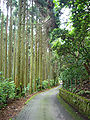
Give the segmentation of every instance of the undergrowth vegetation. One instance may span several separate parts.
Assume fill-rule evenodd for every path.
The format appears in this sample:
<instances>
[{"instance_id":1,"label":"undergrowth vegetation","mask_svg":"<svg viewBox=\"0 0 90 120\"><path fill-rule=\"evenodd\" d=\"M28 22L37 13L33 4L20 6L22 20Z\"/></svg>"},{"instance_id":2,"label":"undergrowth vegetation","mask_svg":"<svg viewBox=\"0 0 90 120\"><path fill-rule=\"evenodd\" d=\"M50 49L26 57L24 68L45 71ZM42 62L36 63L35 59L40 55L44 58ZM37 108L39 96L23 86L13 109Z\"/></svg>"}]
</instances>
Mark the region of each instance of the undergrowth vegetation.
<instances>
[{"instance_id":1,"label":"undergrowth vegetation","mask_svg":"<svg viewBox=\"0 0 90 120\"><path fill-rule=\"evenodd\" d=\"M0 109L8 104L8 102L14 99L19 99L20 97L24 97L28 94L26 93L29 93L29 88L30 90L29 85L30 87L29 83L26 88L24 87L23 91L20 92L21 89L16 88L14 81L10 78L11 79L5 79L5 78L1 72L0 73ZM45 80L43 81L42 82L42 90L52 88L50 87L56 86L54 84L54 80L47 81L49 80ZM41 91L39 81L40 83L40 79L38 79L37 82L37 92L40 91Z\"/></svg>"},{"instance_id":2,"label":"undergrowth vegetation","mask_svg":"<svg viewBox=\"0 0 90 120\"><path fill-rule=\"evenodd\" d=\"M62 17L62 11L66 9L67 9L67 13L68 11L71 13L68 13L69 17L69 20L64 21L63 26L62 28L62 24L61 24L59 28L55 28L50 35L51 38L52 48L56 54L56 58L58 62L59 61L60 64L58 64L59 68L59 72L60 80L62 80L63 84L63 89L65 89L71 92L85 97L89 99L90 99L90 53L89 55L90 49L90 43L89 38L90 40L89 22L89 7L88 9L89 4L88 0L85 1L81 0L75 1L77 0L58 0L60 1L54 0L56 14L57 16L57 13L61 12L59 15L61 17L59 18L63 18ZM61 23L63 19L59 19L62 20L60 21ZM63 16L64 18L64 15Z\"/></svg>"},{"instance_id":3,"label":"undergrowth vegetation","mask_svg":"<svg viewBox=\"0 0 90 120\"><path fill-rule=\"evenodd\" d=\"M1 75L0 78L0 108L1 108L7 104L8 100L16 98L15 97L15 86L14 81L9 80L11 79L6 79ZM3 73L0 73L0 75L1 74Z\"/></svg>"}]
</instances>

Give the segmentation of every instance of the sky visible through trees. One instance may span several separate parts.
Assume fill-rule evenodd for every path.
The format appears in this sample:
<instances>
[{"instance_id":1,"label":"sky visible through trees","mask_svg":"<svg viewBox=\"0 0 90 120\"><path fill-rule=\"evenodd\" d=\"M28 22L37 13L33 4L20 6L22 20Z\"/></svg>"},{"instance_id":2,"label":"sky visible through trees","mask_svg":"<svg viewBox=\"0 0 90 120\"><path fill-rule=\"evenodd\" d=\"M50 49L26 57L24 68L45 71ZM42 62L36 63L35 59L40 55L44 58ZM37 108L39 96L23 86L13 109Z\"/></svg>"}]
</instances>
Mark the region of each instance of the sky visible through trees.
<instances>
[{"instance_id":1,"label":"sky visible through trees","mask_svg":"<svg viewBox=\"0 0 90 120\"><path fill-rule=\"evenodd\" d=\"M0 89L0 96L1 98L0 103L1 107L10 99L12 99L39 91L58 85L61 80L62 82L62 86L63 90L66 90L77 95L84 96L87 100L90 96L90 86L89 88L90 80L90 53L89 55L90 49L90 43L89 38L90 40L89 21L89 1L87 0L59 0L0 0Z\"/></svg>"}]
</instances>

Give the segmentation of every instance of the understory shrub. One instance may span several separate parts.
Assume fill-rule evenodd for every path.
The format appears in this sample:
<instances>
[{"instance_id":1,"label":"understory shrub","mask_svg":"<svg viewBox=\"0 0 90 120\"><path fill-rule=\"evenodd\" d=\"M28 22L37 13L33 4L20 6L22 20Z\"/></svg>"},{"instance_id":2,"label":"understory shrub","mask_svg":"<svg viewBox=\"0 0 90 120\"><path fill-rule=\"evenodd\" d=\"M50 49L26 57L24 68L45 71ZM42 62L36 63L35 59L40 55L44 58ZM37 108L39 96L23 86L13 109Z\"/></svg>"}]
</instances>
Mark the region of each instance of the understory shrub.
<instances>
[{"instance_id":1,"label":"understory shrub","mask_svg":"<svg viewBox=\"0 0 90 120\"><path fill-rule=\"evenodd\" d=\"M75 64L75 62L73 66L69 66L69 68L67 68L62 71L61 70L60 77L60 78L63 82L63 88L67 90L71 91L72 88L74 93L75 91L76 93L77 88L76 90L76 87L81 85L81 82L83 85L83 81L89 80L88 79L88 75L86 71L84 66L80 63L79 64L80 61L77 62L79 63Z\"/></svg>"},{"instance_id":2,"label":"understory shrub","mask_svg":"<svg viewBox=\"0 0 90 120\"><path fill-rule=\"evenodd\" d=\"M48 87L48 83L50 83L46 80L42 81L42 89L47 89Z\"/></svg>"},{"instance_id":3,"label":"understory shrub","mask_svg":"<svg viewBox=\"0 0 90 120\"><path fill-rule=\"evenodd\" d=\"M42 81L42 89L47 89L52 87L56 85L54 85L54 80L46 80ZM40 79L38 79L37 82L38 83L37 85L37 89L39 92L41 87L40 84Z\"/></svg>"},{"instance_id":4,"label":"understory shrub","mask_svg":"<svg viewBox=\"0 0 90 120\"><path fill-rule=\"evenodd\" d=\"M45 89L50 88L56 85L54 85L54 80L45 80L43 81L42 82L42 88Z\"/></svg>"},{"instance_id":5,"label":"understory shrub","mask_svg":"<svg viewBox=\"0 0 90 120\"><path fill-rule=\"evenodd\" d=\"M4 77L0 77L0 108L1 108L6 104L9 99L13 99L15 96L15 86L14 81L12 81L9 79L4 79Z\"/></svg>"},{"instance_id":6,"label":"understory shrub","mask_svg":"<svg viewBox=\"0 0 90 120\"><path fill-rule=\"evenodd\" d=\"M54 85L54 80L50 80L50 87L53 87Z\"/></svg>"}]
</instances>

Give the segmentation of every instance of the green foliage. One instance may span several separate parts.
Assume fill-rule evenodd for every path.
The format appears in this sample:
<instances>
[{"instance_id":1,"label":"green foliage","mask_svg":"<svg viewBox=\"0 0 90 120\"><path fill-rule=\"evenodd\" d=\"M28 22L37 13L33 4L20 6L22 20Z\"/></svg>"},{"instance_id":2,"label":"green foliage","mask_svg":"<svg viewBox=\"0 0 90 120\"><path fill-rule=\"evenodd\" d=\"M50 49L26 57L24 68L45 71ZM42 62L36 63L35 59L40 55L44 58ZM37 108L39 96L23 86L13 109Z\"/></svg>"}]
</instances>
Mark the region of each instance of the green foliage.
<instances>
[{"instance_id":1,"label":"green foliage","mask_svg":"<svg viewBox=\"0 0 90 120\"><path fill-rule=\"evenodd\" d=\"M51 88L52 87L54 86L54 80L50 80L50 84L49 82Z\"/></svg>"},{"instance_id":2,"label":"green foliage","mask_svg":"<svg viewBox=\"0 0 90 120\"><path fill-rule=\"evenodd\" d=\"M82 91L80 91L76 94L81 95L86 94L90 94L90 91L80 90Z\"/></svg>"},{"instance_id":3,"label":"green foliage","mask_svg":"<svg viewBox=\"0 0 90 120\"><path fill-rule=\"evenodd\" d=\"M89 54L89 50L90 50L88 46L89 46L89 36L90 38L89 33L90 35L89 30L89 7L88 9L89 4L88 0L84 1L82 0L74 1L70 0L66 0L62 1L63 0L58 1L54 0L55 5L56 7L56 11L57 11L59 7L60 9L66 6L67 6L73 9L71 10L72 14L71 18L73 26L74 29L70 31L63 29L58 28L58 29L55 28L52 33L51 36L51 41L55 40L56 39L61 37L61 38L65 43L58 48L60 49L56 49L59 47L57 46L58 47L54 50L57 50L58 54L61 55L65 55L65 53L68 54L66 53L72 54L77 57L75 53L76 52L78 51L80 55L81 54L82 55L84 62L86 62L85 60L89 59L90 58Z\"/></svg>"},{"instance_id":4,"label":"green foliage","mask_svg":"<svg viewBox=\"0 0 90 120\"><path fill-rule=\"evenodd\" d=\"M15 86L14 81L12 81L8 79L4 79L4 76L3 79L0 80L0 108L6 104L9 99L13 99L15 96ZM1 78L1 77L0 76L0 78Z\"/></svg>"},{"instance_id":5,"label":"green foliage","mask_svg":"<svg viewBox=\"0 0 90 120\"><path fill-rule=\"evenodd\" d=\"M55 48L59 49L61 45L60 40L58 38L54 43L52 47L53 49L57 49Z\"/></svg>"},{"instance_id":6,"label":"green foliage","mask_svg":"<svg viewBox=\"0 0 90 120\"><path fill-rule=\"evenodd\" d=\"M42 82L42 87L43 89L47 89L52 87L56 85L54 85L54 80L45 80L43 81Z\"/></svg>"},{"instance_id":7,"label":"green foliage","mask_svg":"<svg viewBox=\"0 0 90 120\"><path fill-rule=\"evenodd\" d=\"M85 92L86 91L82 90L76 94L81 95L85 93Z\"/></svg>"},{"instance_id":8,"label":"green foliage","mask_svg":"<svg viewBox=\"0 0 90 120\"><path fill-rule=\"evenodd\" d=\"M75 88L73 88L72 92L75 93L77 89Z\"/></svg>"},{"instance_id":9,"label":"green foliage","mask_svg":"<svg viewBox=\"0 0 90 120\"><path fill-rule=\"evenodd\" d=\"M49 81L45 80L43 81L42 82L42 89L47 89L48 87L48 82Z\"/></svg>"},{"instance_id":10,"label":"green foliage","mask_svg":"<svg viewBox=\"0 0 90 120\"><path fill-rule=\"evenodd\" d=\"M54 85L54 80L46 80L42 81L42 89L47 89L52 87L56 85ZM40 84L37 84L37 90L40 91L40 86L41 88ZM36 81L39 82L39 79Z\"/></svg>"},{"instance_id":11,"label":"green foliage","mask_svg":"<svg viewBox=\"0 0 90 120\"><path fill-rule=\"evenodd\" d=\"M69 88L73 87L74 89L75 85L75 80L77 80L77 86L79 84L81 79L83 80L87 79L88 76L86 71L84 67L85 66L82 66L81 62L80 64L78 60L78 64L69 65L69 67L65 68L67 67L63 66L63 72L61 72L60 77L61 80L65 82L64 83L63 87L66 89L71 89ZM68 88L66 85L69 83ZM71 80L72 82L72 86L71 85Z\"/></svg>"},{"instance_id":12,"label":"green foliage","mask_svg":"<svg viewBox=\"0 0 90 120\"><path fill-rule=\"evenodd\" d=\"M58 62L58 58L60 62L60 66L59 70L60 74L60 78L63 82L63 88L73 92L80 92L80 90L76 91L78 87L81 88L81 86L84 86L84 82L82 81L86 81L89 79L90 71L90 65L89 61L90 57L89 50L90 52L89 41L90 37L89 24L89 4L88 0L84 1L85 0L77 0L79 1L71 0L58 0L60 1L55 0L53 1L55 5L55 10L56 12L60 11L61 12L61 9L66 7L70 8L71 12L70 20L72 23L72 28L74 28L70 30L58 28L55 28L52 32L50 36L51 40L50 42L53 44L52 47L52 48L55 52L54 53L59 56L57 57L56 58ZM82 90L80 94L83 94L83 92ZM59 13L59 18L60 16L61 14L60 15ZM57 40L59 39L60 41Z\"/></svg>"},{"instance_id":13,"label":"green foliage","mask_svg":"<svg viewBox=\"0 0 90 120\"><path fill-rule=\"evenodd\" d=\"M78 46L79 42L80 42L81 45L82 42L85 43L85 44L83 44L83 46L80 45L80 46L81 48L86 50L87 49L88 51L88 48L85 47L86 42L87 41L83 41L89 36L88 32L89 34L89 28L88 30L89 26L89 7L88 9L89 4L88 0L87 0L83 2L82 2L83 0L74 1L70 0L71 1L67 0L63 0L65 1L60 0L58 3L58 1L54 1L56 7L56 11L58 10L57 8L61 8L60 9L66 6L70 7L71 9L72 7L72 12L71 10L72 14L71 19L73 24L74 30L74 32L70 32L73 34L68 34L64 32L65 30L62 31L65 33L61 34L62 33L61 31L63 30L58 29L54 29L53 33L55 33L55 36L60 37L60 36L64 38L61 39L66 40L64 39L68 38L68 42L71 38L71 42L75 47L77 43ZM83 51L84 53L84 50Z\"/></svg>"}]
</instances>

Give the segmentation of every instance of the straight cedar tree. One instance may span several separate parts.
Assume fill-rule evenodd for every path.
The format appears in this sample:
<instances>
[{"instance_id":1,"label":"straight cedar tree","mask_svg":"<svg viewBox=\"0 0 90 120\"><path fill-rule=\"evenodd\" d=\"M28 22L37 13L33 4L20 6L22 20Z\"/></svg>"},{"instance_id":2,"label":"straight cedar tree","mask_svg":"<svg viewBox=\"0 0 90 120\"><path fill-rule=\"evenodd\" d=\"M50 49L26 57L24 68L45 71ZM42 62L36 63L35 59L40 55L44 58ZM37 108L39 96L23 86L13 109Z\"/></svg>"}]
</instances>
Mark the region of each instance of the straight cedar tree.
<instances>
[{"instance_id":1,"label":"straight cedar tree","mask_svg":"<svg viewBox=\"0 0 90 120\"><path fill-rule=\"evenodd\" d=\"M1 23L0 25L0 73L1 71ZM1 0L0 0L0 4L1 4ZM0 5L0 9L1 11L1 7ZM0 15L1 17L1 13L0 11Z\"/></svg>"},{"instance_id":2,"label":"straight cedar tree","mask_svg":"<svg viewBox=\"0 0 90 120\"><path fill-rule=\"evenodd\" d=\"M37 34L38 38L37 36L38 40L37 38L37 79L41 78L39 76L39 66L40 64L39 59L40 53L39 55L40 51L40 48L39 50L40 46L40 41L39 36L40 38L39 27L39 21L38 23L38 27L37 31L38 29Z\"/></svg>"},{"instance_id":3,"label":"straight cedar tree","mask_svg":"<svg viewBox=\"0 0 90 120\"><path fill-rule=\"evenodd\" d=\"M15 31L14 36L15 34L14 41L14 48L15 46L14 51L14 56L15 54L14 59L15 57L13 64L13 75L14 73L13 77L15 78L14 81L17 88L17 80L18 82L17 77L17 63L18 59L17 61L18 55L18 27L16 30L16 27L18 23L17 21L18 21L17 17L16 19L15 22L16 20L15 27ZM15 63L14 64L14 62L15 62Z\"/></svg>"},{"instance_id":4,"label":"straight cedar tree","mask_svg":"<svg viewBox=\"0 0 90 120\"><path fill-rule=\"evenodd\" d=\"M8 77L10 78L12 74L12 0L10 0L10 20L9 33L9 44L8 57Z\"/></svg>"},{"instance_id":5,"label":"straight cedar tree","mask_svg":"<svg viewBox=\"0 0 90 120\"><path fill-rule=\"evenodd\" d=\"M39 44L40 42L39 51L40 49L39 56L39 60L40 64L39 66L40 68L39 69L40 73L39 71L40 75L40 88L42 91L42 25L40 23L40 40Z\"/></svg>"},{"instance_id":6,"label":"straight cedar tree","mask_svg":"<svg viewBox=\"0 0 90 120\"><path fill-rule=\"evenodd\" d=\"M20 73L20 78L21 88L21 92L24 88L24 84L25 72L25 24L26 10L26 0L24 0L23 3L22 12L23 10L23 16L22 14L23 21L22 19L23 22L22 29L21 33L22 31L21 35L22 33L21 44L21 60Z\"/></svg>"},{"instance_id":7,"label":"straight cedar tree","mask_svg":"<svg viewBox=\"0 0 90 120\"><path fill-rule=\"evenodd\" d=\"M18 26L18 37L17 50L18 48L17 55L17 70L16 83L16 87L19 88L20 86L20 72L21 58L21 25L22 11L22 0L19 0L19 6L18 17L19 21Z\"/></svg>"},{"instance_id":8,"label":"straight cedar tree","mask_svg":"<svg viewBox=\"0 0 90 120\"><path fill-rule=\"evenodd\" d=\"M44 33L43 44L43 80L45 80L45 35Z\"/></svg>"},{"instance_id":9,"label":"straight cedar tree","mask_svg":"<svg viewBox=\"0 0 90 120\"><path fill-rule=\"evenodd\" d=\"M16 70L16 29L14 28L15 29L14 33L15 31L14 36L14 51L13 56L14 54L13 59L13 78L15 83Z\"/></svg>"},{"instance_id":10,"label":"straight cedar tree","mask_svg":"<svg viewBox=\"0 0 90 120\"><path fill-rule=\"evenodd\" d=\"M25 78L25 85L27 88L28 82L28 42L26 42L26 65Z\"/></svg>"},{"instance_id":11,"label":"straight cedar tree","mask_svg":"<svg viewBox=\"0 0 90 120\"><path fill-rule=\"evenodd\" d=\"M26 53L25 64L25 87L27 87L28 83L28 70L29 72L28 64L29 60L28 62L28 47L29 49L28 42L28 5L27 8L27 15L26 28L26 51L25 55Z\"/></svg>"},{"instance_id":12,"label":"straight cedar tree","mask_svg":"<svg viewBox=\"0 0 90 120\"><path fill-rule=\"evenodd\" d=\"M5 78L7 78L7 42L8 32L7 34L8 26L8 11L9 5L9 1L7 0L7 12L6 25L6 32L5 45Z\"/></svg>"},{"instance_id":13,"label":"straight cedar tree","mask_svg":"<svg viewBox=\"0 0 90 120\"><path fill-rule=\"evenodd\" d=\"M3 71L3 32L4 20L4 16L2 11L1 14L1 32L0 45L0 71L3 72L2 69Z\"/></svg>"},{"instance_id":14,"label":"straight cedar tree","mask_svg":"<svg viewBox=\"0 0 90 120\"><path fill-rule=\"evenodd\" d=\"M42 60L43 66L43 73L42 77L43 75L43 80L46 80L46 33L44 33L43 36L44 36L42 42L42 50L43 54L42 56L43 62Z\"/></svg>"},{"instance_id":15,"label":"straight cedar tree","mask_svg":"<svg viewBox=\"0 0 90 120\"><path fill-rule=\"evenodd\" d=\"M45 57L45 69L44 67L45 71L45 80L47 80L47 41L46 43L47 39L46 38L47 38L45 34L45 45L44 51Z\"/></svg>"},{"instance_id":16,"label":"straight cedar tree","mask_svg":"<svg viewBox=\"0 0 90 120\"><path fill-rule=\"evenodd\" d=\"M50 56L51 58L50 53L50 45L48 44L49 53L48 54L48 85L50 88Z\"/></svg>"},{"instance_id":17,"label":"straight cedar tree","mask_svg":"<svg viewBox=\"0 0 90 120\"><path fill-rule=\"evenodd\" d=\"M33 56L33 14L32 15L32 16L31 20L32 18L31 23L31 57L30 70L30 95L33 91L33 85L32 87L33 83L33 59L34 61ZM32 12L33 12L33 0L32 1Z\"/></svg>"},{"instance_id":18,"label":"straight cedar tree","mask_svg":"<svg viewBox=\"0 0 90 120\"><path fill-rule=\"evenodd\" d=\"M37 39L38 35L38 28L37 17L36 20L36 32L35 45L35 78L34 87L34 91L36 91L36 86L37 74L37 41L38 37Z\"/></svg>"},{"instance_id":19,"label":"straight cedar tree","mask_svg":"<svg viewBox=\"0 0 90 120\"><path fill-rule=\"evenodd\" d=\"M37 79L39 79L39 36L38 34L37 46L38 44L37 49ZM37 30L39 31L39 29ZM39 34L39 32L37 33ZM38 26L39 28L39 25Z\"/></svg>"},{"instance_id":20,"label":"straight cedar tree","mask_svg":"<svg viewBox=\"0 0 90 120\"><path fill-rule=\"evenodd\" d=\"M50 57L50 81L52 78L52 65L51 64L52 54L51 47L50 49L50 55L49 53Z\"/></svg>"},{"instance_id":21,"label":"straight cedar tree","mask_svg":"<svg viewBox=\"0 0 90 120\"><path fill-rule=\"evenodd\" d=\"M46 43L46 80L48 80L48 40Z\"/></svg>"}]
</instances>

